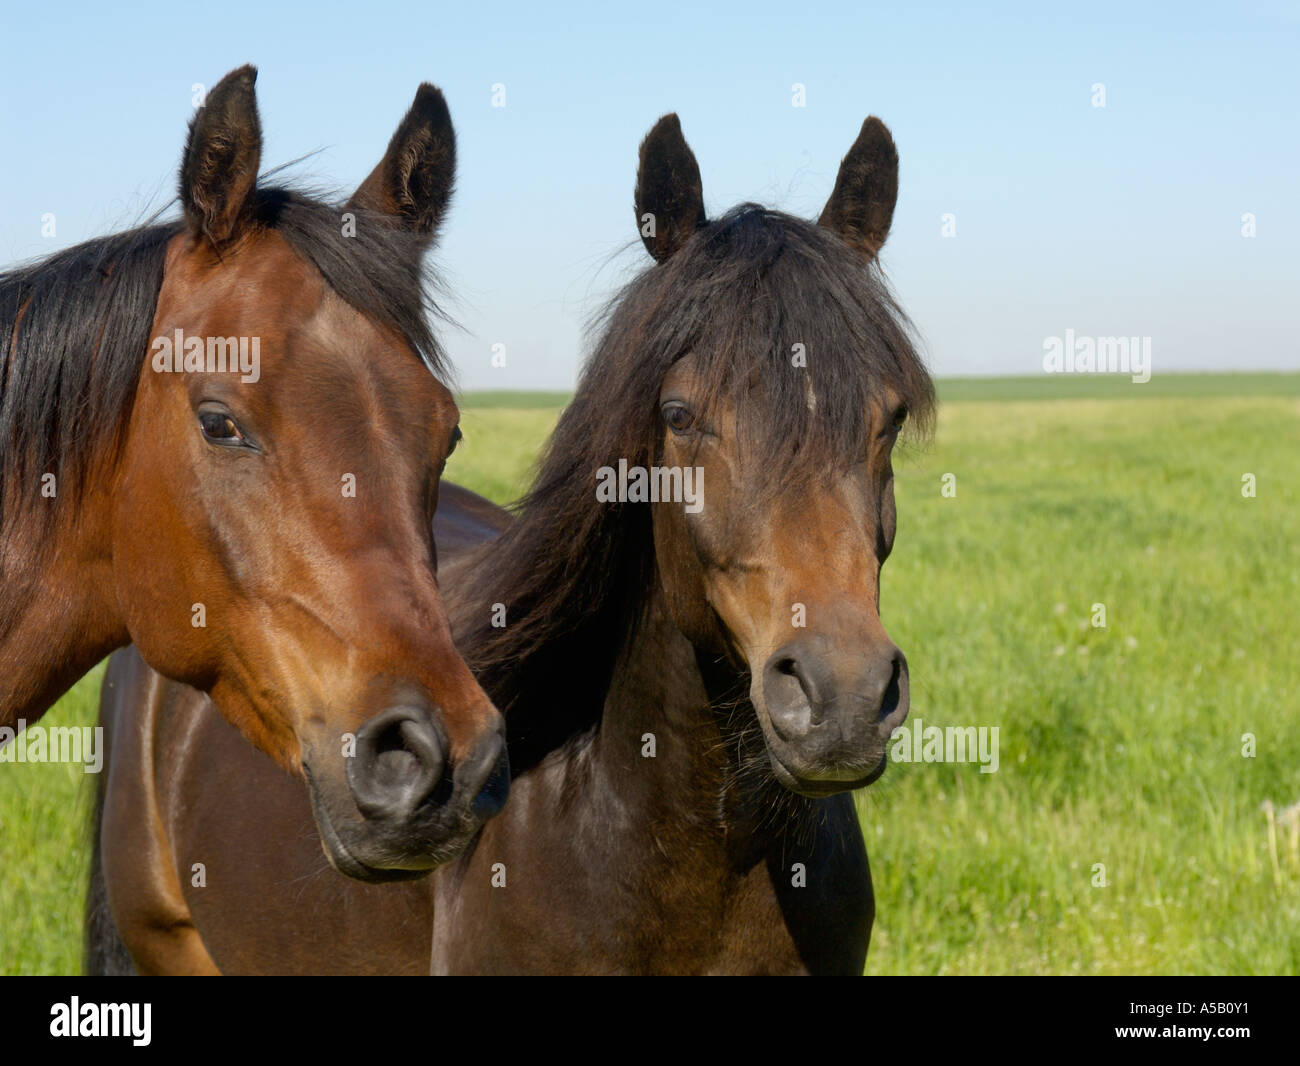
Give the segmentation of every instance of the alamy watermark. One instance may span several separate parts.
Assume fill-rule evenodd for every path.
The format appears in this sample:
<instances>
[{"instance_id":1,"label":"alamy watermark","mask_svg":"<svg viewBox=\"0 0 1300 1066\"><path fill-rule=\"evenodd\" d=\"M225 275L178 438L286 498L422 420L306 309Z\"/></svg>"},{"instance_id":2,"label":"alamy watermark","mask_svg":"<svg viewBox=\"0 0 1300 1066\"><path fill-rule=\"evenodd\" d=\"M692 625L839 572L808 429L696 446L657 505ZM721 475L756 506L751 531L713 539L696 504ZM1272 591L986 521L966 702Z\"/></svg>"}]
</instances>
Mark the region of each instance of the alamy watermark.
<instances>
[{"instance_id":1,"label":"alamy watermark","mask_svg":"<svg viewBox=\"0 0 1300 1066\"><path fill-rule=\"evenodd\" d=\"M1064 338L1052 335L1044 340L1043 370L1047 373L1120 373L1131 374L1133 383L1146 383L1151 377L1152 337L1103 337L1077 336L1072 329L1066 329Z\"/></svg>"},{"instance_id":2,"label":"alamy watermark","mask_svg":"<svg viewBox=\"0 0 1300 1066\"><path fill-rule=\"evenodd\" d=\"M85 773L99 773L104 763L103 727L46 727L37 725L27 729L25 719L18 719L16 730L10 727L0 727L0 763L83 763Z\"/></svg>"},{"instance_id":3,"label":"alamy watermark","mask_svg":"<svg viewBox=\"0 0 1300 1066\"><path fill-rule=\"evenodd\" d=\"M51 1017L49 1029L51 1037L128 1037L134 1046L148 1046L151 1041L151 1003L117 1003L81 1002L79 997L73 995L68 1002L56 1002L50 1007Z\"/></svg>"},{"instance_id":4,"label":"alamy watermark","mask_svg":"<svg viewBox=\"0 0 1300 1066\"><path fill-rule=\"evenodd\" d=\"M603 465L597 472L596 498L600 502L658 502L684 503L686 513L699 513L703 507L703 491L704 470L700 467L653 467L629 466L626 459L619 459L617 468Z\"/></svg>"},{"instance_id":5,"label":"alamy watermark","mask_svg":"<svg viewBox=\"0 0 1300 1066\"><path fill-rule=\"evenodd\" d=\"M924 727L922 718L917 717L908 724L897 727L890 736L889 760L900 763L913 762L980 763L980 773L996 773L999 766L999 744L1000 726Z\"/></svg>"},{"instance_id":6,"label":"alamy watermark","mask_svg":"<svg viewBox=\"0 0 1300 1066\"><path fill-rule=\"evenodd\" d=\"M254 383L260 379L260 337L211 337L185 336L182 329L176 328L173 337L159 336L151 344L151 365L154 372L239 373L243 382Z\"/></svg>"}]
</instances>

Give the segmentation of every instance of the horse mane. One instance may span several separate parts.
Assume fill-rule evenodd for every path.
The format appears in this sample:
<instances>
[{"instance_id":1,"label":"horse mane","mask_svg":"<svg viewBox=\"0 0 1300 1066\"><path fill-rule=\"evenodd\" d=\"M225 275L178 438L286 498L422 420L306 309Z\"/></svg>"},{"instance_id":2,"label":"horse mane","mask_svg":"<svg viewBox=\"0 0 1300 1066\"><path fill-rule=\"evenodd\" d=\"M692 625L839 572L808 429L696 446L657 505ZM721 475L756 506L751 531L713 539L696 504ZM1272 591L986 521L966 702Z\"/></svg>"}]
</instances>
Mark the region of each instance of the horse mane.
<instances>
[{"instance_id":1,"label":"horse mane","mask_svg":"<svg viewBox=\"0 0 1300 1066\"><path fill-rule=\"evenodd\" d=\"M739 415L739 443L766 474L767 491L787 491L848 466L866 453L871 426L865 415L885 384L897 391L909 410L910 435L925 436L932 424L936 398L932 382L911 338L911 328L882 275L828 229L757 205L743 204L703 227L669 261L645 270L608 304L599 321L601 334L540 461L538 478L518 506L518 519L469 566L466 597L454 606L460 649L499 708L507 714L513 766L520 771L598 722L612 675L642 619L656 573L649 503L595 503L596 471L625 457L630 467L654 465L661 447L659 387L674 361L692 352L708 393L701 419L722 402L730 402ZM506 605L506 626L491 625L494 603ZM791 349L803 344L807 366L794 369Z\"/></svg>"},{"instance_id":2,"label":"horse mane","mask_svg":"<svg viewBox=\"0 0 1300 1066\"><path fill-rule=\"evenodd\" d=\"M0 488L0 531L36 498L42 474L55 473L61 499L86 472L89 461L120 444L132 407L162 284L168 241L185 231L183 220L154 223L86 242L0 274ZM341 210L288 187L259 188L254 212L257 225L278 232L295 252L313 264L336 294L378 325L399 335L436 376L446 379L450 366L424 312L439 313L428 292L439 287L422 260L427 239L395 226L389 216L349 206L356 218L355 235L342 236Z\"/></svg>"}]
</instances>

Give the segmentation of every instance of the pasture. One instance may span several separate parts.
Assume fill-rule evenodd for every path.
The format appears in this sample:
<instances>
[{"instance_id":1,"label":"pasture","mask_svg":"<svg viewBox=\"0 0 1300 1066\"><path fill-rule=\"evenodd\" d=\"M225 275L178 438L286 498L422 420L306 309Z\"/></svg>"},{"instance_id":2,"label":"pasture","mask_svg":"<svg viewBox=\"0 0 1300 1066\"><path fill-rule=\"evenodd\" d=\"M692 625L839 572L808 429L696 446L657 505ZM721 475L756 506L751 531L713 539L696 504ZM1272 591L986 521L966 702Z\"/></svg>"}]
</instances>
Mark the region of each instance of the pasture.
<instances>
[{"instance_id":1,"label":"pasture","mask_svg":"<svg viewBox=\"0 0 1300 1066\"><path fill-rule=\"evenodd\" d=\"M912 667L912 718L937 726L999 727L999 768L985 775L976 764L900 763L857 799L876 885L877 917L867 973L1300 973L1300 820L1277 821L1300 792L1300 374L1157 376L1143 386L1112 378L941 380L941 408L934 443L907 446L896 461L899 537L883 578L882 618ZM0 974L77 973L92 779L78 766L0 764ZM563 395L484 393L463 398L463 441L445 475L502 503L520 494L563 401ZM81 681L42 722L43 726L93 724L101 666ZM1255 477L1255 496L1242 496L1243 474Z\"/></svg>"}]
</instances>

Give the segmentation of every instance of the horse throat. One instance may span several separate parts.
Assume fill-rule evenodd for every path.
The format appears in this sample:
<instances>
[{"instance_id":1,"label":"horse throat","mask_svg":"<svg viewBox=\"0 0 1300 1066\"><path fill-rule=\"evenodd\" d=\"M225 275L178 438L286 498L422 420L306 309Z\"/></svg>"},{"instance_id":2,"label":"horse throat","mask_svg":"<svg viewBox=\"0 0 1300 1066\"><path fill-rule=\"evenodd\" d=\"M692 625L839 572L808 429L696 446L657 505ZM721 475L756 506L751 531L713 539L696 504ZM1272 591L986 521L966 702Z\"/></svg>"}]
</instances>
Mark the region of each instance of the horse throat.
<instances>
[{"instance_id":1,"label":"horse throat","mask_svg":"<svg viewBox=\"0 0 1300 1066\"><path fill-rule=\"evenodd\" d=\"M0 541L0 726L14 726L19 718L33 723L88 670L115 648L129 643L129 637L112 604L111 552L107 547L106 531L86 517L97 510L82 503L44 526L30 513L16 515Z\"/></svg>"},{"instance_id":2,"label":"horse throat","mask_svg":"<svg viewBox=\"0 0 1300 1066\"><path fill-rule=\"evenodd\" d=\"M773 776L761 728L749 697L749 675L726 657L697 647L676 627L660 596L648 603L645 619L618 664L588 753L606 787L615 791L620 802L640 803L647 810L681 810L680 822L694 833L714 836L724 843L729 864L745 870L758 861L779 837L816 816L813 801L786 790Z\"/></svg>"}]
</instances>

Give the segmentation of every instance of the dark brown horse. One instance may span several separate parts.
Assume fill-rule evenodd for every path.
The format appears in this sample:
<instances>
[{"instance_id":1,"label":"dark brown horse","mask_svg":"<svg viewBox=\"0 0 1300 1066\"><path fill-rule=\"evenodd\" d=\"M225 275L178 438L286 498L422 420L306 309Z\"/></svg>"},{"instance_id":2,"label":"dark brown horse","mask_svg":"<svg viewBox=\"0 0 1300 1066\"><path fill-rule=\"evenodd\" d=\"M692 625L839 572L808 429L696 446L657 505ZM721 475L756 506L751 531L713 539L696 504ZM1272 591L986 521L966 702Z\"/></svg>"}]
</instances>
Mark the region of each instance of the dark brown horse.
<instances>
[{"instance_id":1,"label":"dark brown horse","mask_svg":"<svg viewBox=\"0 0 1300 1066\"><path fill-rule=\"evenodd\" d=\"M885 126L869 118L844 163L819 225L748 204L706 221L697 165L674 116L665 117L643 142L636 197L638 227L656 261L612 306L605 330L516 520L465 493L444 493L434 528L440 544L483 544L445 557L443 575L459 645L508 718L513 798L463 854L423 883L366 890L337 877L311 852L309 810L298 786L241 743L198 694L148 677L138 660L116 663L104 707L110 724L159 752L143 778L134 758L113 769L104 803L104 862L113 915L140 969L166 968L137 931L139 913L167 897L198 931L205 950L191 969L290 972L420 972L427 963L431 921L433 973L861 973L875 913L867 857L850 793L884 771L886 738L908 713L907 665L878 618L879 572L896 536L891 453L907 416L923 425L932 413L933 388L874 262L889 229L897 188L897 155ZM636 469L655 470L658 503L639 490ZM91 958L102 958L110 930L92 927ZM186 875L193 862L207 863L206 888ZM244 785L235 796L225 785L233 772Z\"/></svg>"},{"instance_id":2,"label":"dark brown horse","mask_svg":"<svg viewBox=\"0 0 1300 1066\"><path fill-rule=\"evenodd\" d=\"M504 723L454 647L435 577L430 525L444 462L457 437L458 410L440 376L447 366L427 322L423 258L449 202L454 172L454 132L441 92L423 85L380 163L344 207L331 207L286 189L257 187L261 137L251 66L216 84L191 124L180 172L182 219L83 244L0 279L0 727L39 717L73 681L114 648L132 643L157 671L209 693L225 717L288 772L305 774L321 836L335 865L358 878L420 874L458 849L505 797Z\"/></svg>"}]
</instances>

